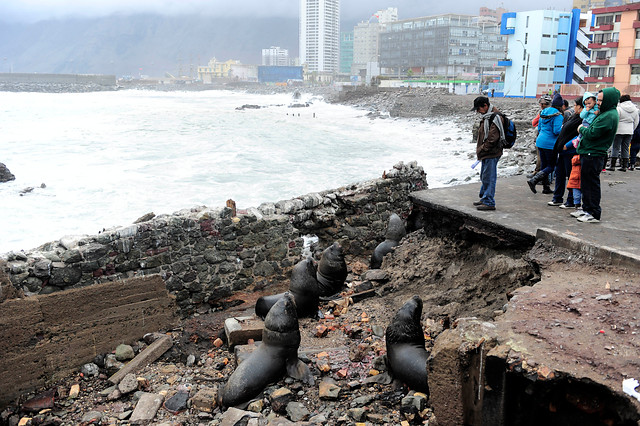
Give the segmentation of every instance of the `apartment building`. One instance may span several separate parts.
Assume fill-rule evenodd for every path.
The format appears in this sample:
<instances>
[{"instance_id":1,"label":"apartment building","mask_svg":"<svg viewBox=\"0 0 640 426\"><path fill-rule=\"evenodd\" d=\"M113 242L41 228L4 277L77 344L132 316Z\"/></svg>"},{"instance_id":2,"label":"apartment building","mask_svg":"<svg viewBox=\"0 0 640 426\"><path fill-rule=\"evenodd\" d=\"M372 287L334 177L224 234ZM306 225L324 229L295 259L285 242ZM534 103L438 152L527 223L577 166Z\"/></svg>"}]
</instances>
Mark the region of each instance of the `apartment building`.
<instances>
[{"instance_id":1,"label":"apartment building","mask_svg":"<svg viewBox=\"0 0 640 426\"><path fill-rule=\"evenodd\" d=\"M299 42L300 60L301 64L305 64L309 72L323 72L336 73L339 69L340 27L340 0L300 0Z\"/></svg>"},{"instance_id":2,"label":"apartment building","mask_svg":"<svg viewBox=\"0 0 640 426\"><path fill-rule=\"evenodd\" d=\"M288 49L283 49L276 46L272 46L267 49L262 49L262 66L290 66L291 62Z\"/></svg>"},{"instance_id":3,"label":"apartment building","mask_svg":"<svg viewBox=\"0 0 640 426\"><path fill-rule=\"evenodd\" d=\"M627 5L594 9L592 15L591 29L594 37L589 45L591 52L589 63L589 76L584 80L588 83L605 83L609 85L614 85L622 91L629 91L628 86L640 85L640 3L633 3Z\"/></svg>"},{"instance_id":4,"label":"apartment building","mask_svg":"<svg viewBox=\"0 0 640 426\"><path fill-rule=\"evenodd\" d=\"M351 74L351 66L353 62L354 52L354 35L353 31L349 32L342 32L340 42L340 59L339 72L342 74Z\"/></svg>"},{"instance_id":5,"label":"apartment building","mask_svg":"<svg viewBox=\"0 0 640 426\"><path fill-rule=\"evenodd\" d=\"M395 75L405 75L409 73L416 75L446 77L479 76L484 66L498 68L498 59L504 55L505 38L498 30L498 26L473 15L451 14L438 15L390 22L380 35L380 62L384 74Z\"/></svg>"},{"instance_id":6,"label":"apartment building","mask_svg":"<svg viewBox=\"0 0 640 426\"><path fill-rule=\"evenodd\" d=\"M511 97L535 97L542 86L545 92L549 88L559 88L561 84L583 83L587 72L588 52L585 45L589 40L584 31L580 34L581 13L579 9L575 9L570 12L564 12L553 10L539 10L502 14L501 34L508 36L506 58L498 63L506 67L505 75L504 96Z\"/></svg>"}]
</instances>

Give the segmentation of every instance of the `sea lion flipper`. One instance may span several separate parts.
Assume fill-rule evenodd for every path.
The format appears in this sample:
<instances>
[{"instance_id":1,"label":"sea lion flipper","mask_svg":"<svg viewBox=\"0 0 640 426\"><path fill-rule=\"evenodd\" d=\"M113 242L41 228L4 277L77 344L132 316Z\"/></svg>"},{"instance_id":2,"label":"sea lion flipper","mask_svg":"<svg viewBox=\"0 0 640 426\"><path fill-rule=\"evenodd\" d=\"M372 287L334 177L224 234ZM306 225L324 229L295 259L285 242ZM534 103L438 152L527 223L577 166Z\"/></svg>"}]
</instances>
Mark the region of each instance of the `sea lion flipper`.
<instances>
[{"instance_id":1,"label":"sea lion flipper","mask_svg":"<svg viewBox=\"0 0 640 426\"><path fill-rule=\"evenodd\" d=\"M293 357L287 360L287 374L294 379L299 380L308 385L314 385L315 380L311 371L307 365L297 357Z\"/></svg>"}]
</instances>

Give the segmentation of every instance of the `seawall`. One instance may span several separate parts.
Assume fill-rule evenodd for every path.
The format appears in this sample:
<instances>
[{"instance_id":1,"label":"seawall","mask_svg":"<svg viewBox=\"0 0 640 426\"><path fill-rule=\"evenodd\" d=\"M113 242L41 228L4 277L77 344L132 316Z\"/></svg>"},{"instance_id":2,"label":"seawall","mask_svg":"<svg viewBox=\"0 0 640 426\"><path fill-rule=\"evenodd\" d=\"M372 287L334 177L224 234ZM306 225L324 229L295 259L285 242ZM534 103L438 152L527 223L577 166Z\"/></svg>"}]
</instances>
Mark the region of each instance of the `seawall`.
<instances>
[{"instance_id":1,"label":"seawall","mask_svg":"<svg viewBox=\"0 0 640 426\"><path fill-rule=\"evenodd\" d=\"M115 90L117 85L115 75L69 74L25 73L0 73L0 91L29 92L79 92L96 91Z\"/></svg>"},{"instance_id":2,"label":"seawall","mask_svg":"<svg viewBox=\"0 0 640 426\"><path fill-rule=\"evenodd\" d=\"M214 209L199 207L160 216L125 227L108 230L98 235L61 239L27 252L10 252L5 254L6 269L15 290L29 296L47 294L107 282L158 274L164 279L167 289L175 298L183 318L197 312L208 312L212 304L231 295L235 291L262 288L284 280L292 266L303 257L304 236L317 235L321 249L337 240L351 256L371 252L382 239L389 215L394 212L406 218L412 210L410 192L427 188L426 175L421 167L412 162L397 164L380 178L335 189L306 195L235 212L229 207Z\"/></svg>"}]
</instances>

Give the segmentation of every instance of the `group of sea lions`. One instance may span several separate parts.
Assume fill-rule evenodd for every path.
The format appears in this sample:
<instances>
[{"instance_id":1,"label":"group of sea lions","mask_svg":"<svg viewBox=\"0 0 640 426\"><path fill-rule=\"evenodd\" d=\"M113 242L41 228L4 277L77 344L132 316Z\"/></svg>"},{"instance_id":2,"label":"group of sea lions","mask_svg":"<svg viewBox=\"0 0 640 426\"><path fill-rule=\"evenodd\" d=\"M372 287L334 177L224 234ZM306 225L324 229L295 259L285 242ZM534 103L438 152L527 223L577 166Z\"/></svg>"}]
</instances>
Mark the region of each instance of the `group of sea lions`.
<instances>
[{"instance_id":1,"label":"group of sea lions","mask_svg":"<svg viewBox=\"0 0 640 426\"><path fill-rule=\"evenodd\" d=\"M298 322L298 317L317 317L320 298L334 295L341 291L347 276L347 268L342 247L336 242L324 250L317 265L311 257L297 263L293 268L288 292L262 297L256 302L255 313L264 320L261 345L244 361L240 363L218 395L219 405L228 407L246 403L259 394L269 384L278 380L287 373L295 378L314 381L307 366L298 359L298 348L301 341ZM388 364L393 375L414 390L428 394L425 339L420 321L422 313L422 299L414 295L397 313L385 332ZM390 219L384 242L377 247L372 256L371 265L379 265L384 255L392 250L406 233L403 223L399 216L393 214Z\"/></svg>"}]
</instances>

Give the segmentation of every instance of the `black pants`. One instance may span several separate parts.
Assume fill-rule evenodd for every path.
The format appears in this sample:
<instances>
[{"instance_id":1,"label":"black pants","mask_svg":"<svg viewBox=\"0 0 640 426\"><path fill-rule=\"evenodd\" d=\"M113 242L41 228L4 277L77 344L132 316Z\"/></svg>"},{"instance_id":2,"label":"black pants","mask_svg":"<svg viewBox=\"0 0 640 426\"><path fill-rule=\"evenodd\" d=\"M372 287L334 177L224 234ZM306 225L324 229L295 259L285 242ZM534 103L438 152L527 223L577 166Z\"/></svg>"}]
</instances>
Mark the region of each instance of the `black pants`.
<instances>
[{"instance_id":1,"label":"black pants","mask_svg":"<svg viewBox=\"0 0 640 426\"><path fill-rule=\"evenodd\" d=\"M566 186L566 182L570 175L572 166L571 165L571 160L574 154L561 153L558 157L555 168L555 189L553 197L553 202L558 202L562 204ZM567 205L573 205L573 195L570 189L567 196Z\"/></svg>"},{"instance_id":2,"label":"black pants","mask_svg":"<svg viewBox=\"0 0 640 426\"><path fill-rule=\"evenodd\" d=\"M581 181L582 203L583 210L599 220L601 217L601 209L600 204L601 198L600 175L605 163L606 157L584 155L580 155L581 167Z\"/></svg>"}]
</instances>

